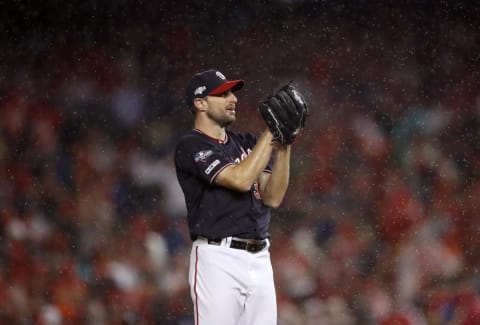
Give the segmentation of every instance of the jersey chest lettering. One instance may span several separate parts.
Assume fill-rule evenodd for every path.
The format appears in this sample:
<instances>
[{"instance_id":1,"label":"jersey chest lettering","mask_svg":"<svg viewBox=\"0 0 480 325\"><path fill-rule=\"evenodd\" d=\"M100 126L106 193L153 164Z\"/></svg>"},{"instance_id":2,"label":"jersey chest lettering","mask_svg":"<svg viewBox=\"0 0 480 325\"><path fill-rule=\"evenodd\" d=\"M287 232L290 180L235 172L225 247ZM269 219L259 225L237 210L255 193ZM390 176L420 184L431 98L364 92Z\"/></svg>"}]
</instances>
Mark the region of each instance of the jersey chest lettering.
<instances>
[{"instance_id":1,"label":"jersey chest lettering","mask_svg":"<svg viewBox=\"0 0 480 325\"><path fill-rule=\"evenodd\" d=\"M242 152L240 156L240 157L234 159L234 161L237 165L238 164L242 161L246 159L248 155L253 151L249 148L245 151L243 148L241 148Z\"/></svg>"},{"instance_id":2,"label":"jersey chest lettering","mask_svg":"<svg viewBox=\"0 0 480 325\"><path fill-rule=\"evenodd\" d=\"M238 164L243 160L247 158L247 156L253 151L249 148L245 151L242 147L241 150L242 152L239 158L234 159L235 163ZM259 189L259 185L257 181L255 181L252 188L253 196L258 200L262 199L261 198L260 192Z\"/></svg>"}]
</instances>

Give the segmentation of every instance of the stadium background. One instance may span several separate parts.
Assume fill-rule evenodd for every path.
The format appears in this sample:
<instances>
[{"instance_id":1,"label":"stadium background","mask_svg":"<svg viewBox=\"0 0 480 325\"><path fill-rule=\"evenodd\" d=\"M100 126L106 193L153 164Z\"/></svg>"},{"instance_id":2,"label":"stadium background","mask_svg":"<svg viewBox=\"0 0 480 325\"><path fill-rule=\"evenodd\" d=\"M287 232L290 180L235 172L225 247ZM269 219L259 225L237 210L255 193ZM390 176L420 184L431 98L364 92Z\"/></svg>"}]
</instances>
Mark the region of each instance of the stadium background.
<instances>
[{"instance_id":1,"label":"stadium background","mask_svg":"<svg viewBox=\"0 0 480 325\"><path fill-rule=\"evenodd\" d=\"M312 113L305 130L294 144L291 183L284 205L274 213L271 229L273 237L272 255L276 279L280 325L309 324L418 324L471 325L480 323L479 268L480 258L479 215L480 175L479 6L472 2L421 1L387 2L353 1L194 1L167 2L139 1L2 2L0 16L0 324L193 324L186 275L190 243L185 225L185 212L172 164L172 148L179 134L190 127L190 117L183 101L184 84L193 73L208 67L216 67L230 77L246 79L246 86L239 95L239 117L235 128L256 133L264 127L256 110L256 102L291 78L306 93Z\"/></svg>"}]
</instances>

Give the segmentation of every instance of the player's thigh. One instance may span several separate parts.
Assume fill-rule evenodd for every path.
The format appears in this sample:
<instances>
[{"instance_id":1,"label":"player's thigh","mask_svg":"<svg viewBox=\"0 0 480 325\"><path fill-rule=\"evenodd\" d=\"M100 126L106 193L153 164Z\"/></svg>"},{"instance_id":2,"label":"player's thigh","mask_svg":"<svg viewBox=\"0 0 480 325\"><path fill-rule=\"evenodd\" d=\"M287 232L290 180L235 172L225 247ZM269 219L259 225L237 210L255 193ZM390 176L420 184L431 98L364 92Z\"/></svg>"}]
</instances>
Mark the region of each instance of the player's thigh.
<instances>
[{"instance_id":1,"label":"player's thigh","mask_svg":"<svg viewBox=\"0 0 480 325\"><path fill-rule=\"evenodd\" d=\"M254 325L272 325L276 324L277 318L277 306L273 272L269 254L268 251L259 253L254 264L255 281L254 286L255 289L250 292L246 301L244 324Z\"/></svg>"},{"instance_id":2,"label":"player's thigh","mask_svg":"<svg viewBox=\"0 0 480 325\"><path fill-rule=\"evenodd\" d=\"M194 245L190 261L189 282L196 315L204 324L237 324L239 316L242 312L245 299L245 292L242 282L242 268L241 263L235 255L235 250L228 248L209 245Z\"/></svg>"}]
</instances>

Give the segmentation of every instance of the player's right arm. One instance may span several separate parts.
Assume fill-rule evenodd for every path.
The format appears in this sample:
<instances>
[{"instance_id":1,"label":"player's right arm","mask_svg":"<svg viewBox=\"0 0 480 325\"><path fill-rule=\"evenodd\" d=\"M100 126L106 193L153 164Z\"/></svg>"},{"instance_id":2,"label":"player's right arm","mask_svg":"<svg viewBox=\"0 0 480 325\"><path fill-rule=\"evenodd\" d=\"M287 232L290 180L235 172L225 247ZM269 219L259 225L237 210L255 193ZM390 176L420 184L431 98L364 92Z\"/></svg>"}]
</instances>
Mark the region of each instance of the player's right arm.
<instances>
[{"instance_id":1,"label":"player's right arm","mask_svg":"<svg viewBox=\"0 0 480 325\"><path fill-rule=\"evenodd\" d=\"M258 180L260 176L265 169L270 160L273 148L273 136L270 131L266 130L258 139L257 143L250 154L238 164L229 165L218 174L215 179L215 184L234 190L242 192L246 192L250 190L254 182Z\"/></svg>"}]
</instances>

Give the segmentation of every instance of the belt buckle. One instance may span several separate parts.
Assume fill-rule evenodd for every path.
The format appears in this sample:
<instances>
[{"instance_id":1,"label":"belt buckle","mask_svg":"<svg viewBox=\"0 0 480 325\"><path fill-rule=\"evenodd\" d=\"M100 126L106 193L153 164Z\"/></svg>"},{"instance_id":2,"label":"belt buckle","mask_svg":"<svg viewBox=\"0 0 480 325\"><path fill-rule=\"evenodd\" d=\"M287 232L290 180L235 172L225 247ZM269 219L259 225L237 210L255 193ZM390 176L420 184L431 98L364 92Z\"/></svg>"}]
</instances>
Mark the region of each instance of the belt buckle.
<instances>
[{"instance_id":1,"label":"belt buckle","mask_svg":"<svg viewBox=\"0 0 480 325\"><path fill-rule=\"evenodd\" d=\"M249 252L255 253L258 252L258 245L254 243L246 242L245 249Z\"/></svg>"},{"instance_id":2,"label":"belt buckle","mask_svg":"<svg viewBox=\"0 0 480 325\"><path fill-rule=\"evenodd\" d=\"M245 249L249 252L256 253L264 249L266 245L266 242L264 241L260 242L246 242L246 244Z\"/></svg>"}]
</instances>

